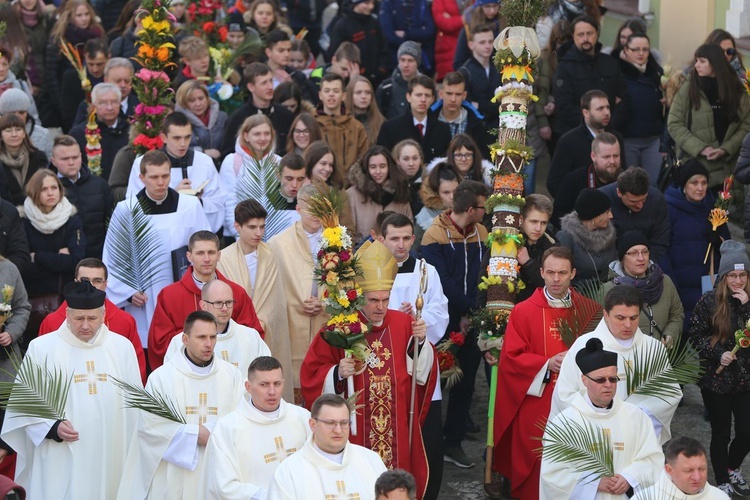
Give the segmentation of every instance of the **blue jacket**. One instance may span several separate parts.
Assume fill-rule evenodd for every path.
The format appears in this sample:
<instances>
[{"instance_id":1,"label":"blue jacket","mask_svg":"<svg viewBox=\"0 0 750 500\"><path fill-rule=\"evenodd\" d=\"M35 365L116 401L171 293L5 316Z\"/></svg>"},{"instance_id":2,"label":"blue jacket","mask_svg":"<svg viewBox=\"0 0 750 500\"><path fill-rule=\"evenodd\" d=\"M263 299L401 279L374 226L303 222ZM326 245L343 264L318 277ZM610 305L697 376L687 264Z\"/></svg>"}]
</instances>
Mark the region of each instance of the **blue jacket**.
<instances>
[{"instance_id":1,"label":"blue jacket","mask_svg":"<svg viewBox=\"0 0 750 500\"><path fill-rule=\"evenodd\" d=\"M378 18L385 38L395 63L397 63L396 53L399 47L404 41L414 41L420 43L422 47L422 66L429 71L434 67L434 42L436 34L436 29L431 10L431 3L426 0L414 0L411 15L406 12L403 1L399 0L383 0L381 4ZM396 36L395 31L405 31L404 38Z\"/></svg>"},{"instance_id":2,"label":"blue jacket","mask_svg":"<svg viewBox=\"0 0 750 500\"><path fill-rule=\"evenodd\" d=\"M620 130L624 138L633 138L656 137L662 134L665 122L664 107L661 101L663 95L661 87L661 78L663 71L652 55L649 56L645 73L641 73L634 65L620 58L620 51L615 51L612 55L619 63L627 87L627 91L630 98L627 102L627 107L621 108L622 112L620 126Z\"/></svg>"}]
</instances>

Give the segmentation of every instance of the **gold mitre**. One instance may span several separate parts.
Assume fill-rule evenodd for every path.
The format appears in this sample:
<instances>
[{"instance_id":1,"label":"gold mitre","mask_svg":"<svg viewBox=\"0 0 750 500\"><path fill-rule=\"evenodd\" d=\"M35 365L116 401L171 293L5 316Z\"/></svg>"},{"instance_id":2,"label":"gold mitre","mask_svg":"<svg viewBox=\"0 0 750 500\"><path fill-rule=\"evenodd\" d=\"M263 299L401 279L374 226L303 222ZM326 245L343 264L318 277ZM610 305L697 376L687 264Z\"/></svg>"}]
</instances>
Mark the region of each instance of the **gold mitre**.
<instances>
[{"instance_id":1,"label":"gold mitre","mask_svg":"<svg viewBox=\"0 0 750 500\"><path fill-rule=\"evenodd\" d=\"M355 279L364 292L381 291L390 291L393 285L395 277L398 271L398 266L396 261L389 249L379 241L366 241L356 253L362 273L363 274Z\"/></svg>"}]
</instances>

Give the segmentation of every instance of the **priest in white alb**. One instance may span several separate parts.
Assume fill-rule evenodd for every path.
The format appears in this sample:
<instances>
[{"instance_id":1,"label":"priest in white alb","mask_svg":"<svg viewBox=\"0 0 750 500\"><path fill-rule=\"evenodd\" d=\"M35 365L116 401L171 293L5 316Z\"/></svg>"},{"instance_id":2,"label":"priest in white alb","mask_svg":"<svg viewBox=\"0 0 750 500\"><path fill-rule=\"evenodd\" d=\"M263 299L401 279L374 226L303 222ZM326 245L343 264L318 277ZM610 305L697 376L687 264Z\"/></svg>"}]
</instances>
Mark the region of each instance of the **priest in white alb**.
<instances>
[{"instance_id":1,"label":"priest in white alb","mask_svg":"<svg viewBox=\"0 0 750 500\"><path fill-rule=\"evenodd\" d=\"M601 341L597 338L590 338L582 349L573 357L568 354L565 359L573 358L581 373L580 378L585 391L575 394L569 407L549 420L542 440L543 450L540 479L540 500L574 499L579 500L625 500L630 497L635 489L646 488L653 484L655 471L662 467L664 456L649 418L637 407L616 397L618 386L618 354L604 349ZM561 458L551 455L554 445L569 441L559 436L566 434L584 449L598 448L607 445L611 447L613 474L597 478L592 471L579 470L570 463ZM593 431L586 433L593 438L590 442L575 435L575 426Z\"/></svg>"},{"instance_id":2,"label":"priest in white alb","mask_svg":"<svg viewBox=\"0 0 750 500\"><path fill-rule=\"evenodd\" d=\"M205 448L215 424L221 417L234 411L243 394L242 377L238 369L214 355L217 333L217 324L213 315L204 311L195 311L188 315L182 337L184 345L180 352L150 375L146 388L151 394L169 398L186 423L182 423L141 410L135 435L131 445L117 498L121 500L164 499L203 499L206 491L199 488L202 479Z\"/></svg>"},{"instance_id":3,"label":"priest in white alb","mask_svg":"<svg viewBox=\"0 0 750 500\"><path fill-rule=\"evenodd\" d=\"M254 359L260 356L271 356L271 351L255 329L236 323L232 318L232 306L234 302L233 290L226 282L216 279L205 284L201 292L200 309L210 313L217 319L217 341L214 348L214 354L219 358L237 367L241 375L246 374L249 366ZM171 340L164 358L165 362L181 354L183 346L183 336L179 333Z\"/></svg>"},{"instance_id":4,"label":"priest in white alb","mask_svg":"<svg viewBox=\"0 0 750 500\"><path fill-rule=\"evenodd\" d=\"M166 286L180 278L174 276L171 255L173 251L187 245L190 236L198 230L209 230L209 224L199 199L194 196L182 195L170 188L170 161L164 152L156 150L147 152L140 160L140 179L145 187L135 194L118 203L112 215L105 240L102 259L109 270L108 295L110 300L135 318L142 345L148 345L147 336L159 292ZM140 255L136 252L129 252L134 230L132 216L134 209L144 213L149 225L146 234L155 236L155 246L145 255ZM144 268L153 268L155 272L144 291L133 287L134 283L127 281L133 269L139 265Z\"/></svg>"},{"instance_id":5,"label":"priest in white alb","mask_svg":"<svg viewBox=\"0 0 750 500\"><path fill-rule=\"evenodd\" d=\"M636 353L643 360L664 349L664 345L659 341L643 334L638 325L640 311L643 304L640 293L634 287L627 285L620 285L611 289L605 296L603 318L595 330L578 338L571 347L562 363L558 379L553 394L550 416L554 416L572 404L574 396L584 389L580 370L575 362L575 354L582 349L591 338L598 338L607 349L618 354L618 376L620 380L618 387L618 397L640 408L650 419L660 443L664 443L670 439L672 418L682 396L679 384L671 382L671 392L658 397L638 394L628 394L626 371L626 365L630 369L635 368L634 357Z\"/></svg>"},{"instance_id":6,"label":"priest in white alb","mask_svg":"<svg viewBox=\"0 0 750 500\"><path fill-rule=\"evenodd\" d=\"M62 419L54 420L20 413L11 405L6 413L1 438L18 453L15 481L25 488L29 498L46 500L114 498L120 483L122 471L137 418L137 411L126 409L121 393L112 381L112 377L136 385L141 386L139 367L133 346L126 338L109 331L104 322L105 293L96 289L88 282L72 282L65 287L64 293L67 303L66 320L56 331L33 340L30 344L21 370L40 368L50 371L43 384L51 384L55 373L62 377L62 387L69 379L69 390Z\"/></svg>"},{"instance_id":7,"label":"priest in white alb","mask_svg":"<svg viewBox=\"0 0 750 500\"><path fill-rule=\"evenodd\" d=\"M270 500L344 499L375 500L374 489L375 483L386 468L378 454L366 448L348 442L350 426L350 409L343 397L333 394L323 394L312 403L309 425L312 433L302 448L282 463L274 474L268 495Z\"/></svg>"},{"instance_id":8,"label":"priest in white alb","mask_svg":"<svg viewBox=\"0 0 750 500\"><path fill-rule=\"evenodd\" d=\"M246 392L235 410L218 421L207 446L204 469L207 499L236 500L263 500L268 498L268 491L274 473L280 464L304 445L311 432L309 427L310 411L286 402L282 397L285 382L282 367L278 360L269 356L261 356L252 362L247 372L247 379L244 384Z\"/></svg>"}]
</instances>

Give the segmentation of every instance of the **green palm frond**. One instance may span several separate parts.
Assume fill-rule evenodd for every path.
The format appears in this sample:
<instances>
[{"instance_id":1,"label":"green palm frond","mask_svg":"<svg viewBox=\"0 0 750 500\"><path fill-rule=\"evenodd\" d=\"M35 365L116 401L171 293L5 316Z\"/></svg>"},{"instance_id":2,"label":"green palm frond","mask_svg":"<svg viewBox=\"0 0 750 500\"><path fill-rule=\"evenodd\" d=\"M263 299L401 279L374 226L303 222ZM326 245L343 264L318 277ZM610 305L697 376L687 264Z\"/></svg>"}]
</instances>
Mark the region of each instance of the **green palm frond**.
<instances>
[{"instance_id":1,"label":"green palm frond","mask_svg":"<svg viewBox=\"0 0 750 500\"><path fill-rule=\"evenodd\" d=\"M238 203L247 199L253 199L260 203L267 211L266 224L264 239L266 241L286 228L287 215L283 207L283 201L279 186L279 180L277 176L277 169L278 165L274 155L269 155L259 161L254 159L244 161L237 178L236 187L236 198Z\"/></svg>"},{"instance_id":2,"label":"green palm frond","mask_svg":"<svg viewBox=\"0 0 750 500\"><path fill-rule=\"evenodd\" d=\"M120 380L110 375L112 382L120 389L124 399L126 408L135 408L165 419L182 424L186 424L186 420L179 410L175 403L168 397L157 392L150 393L140 386Z\"/></svg>"},{"instance_id":3,"label":"green palm frond","mask_svg":"<svg viewBox=\"0 0 750 500\"><path fill-rule=\"evenodd\" d=\"M111 264L109 268L110 273L121 282L133 289L143 292L151 286L160 269L167 265L168 253L163 251L159 235L153 229L151 222L138 201L133 198L126 202L130 204L128 212L124 214L114 215L110 221L107 235L111 243L108 247Z\"/></svg>"},{"instance_id":4,"label":"green palm frond","mask_svg":"<svg viewBox=\"0 0 750 500\"><path fill-rule=\"evenodd\" d=\"M603 303L603 297L601 284L598 279L582 281L574 287L575 291L591 301L582 301L573 307L571 318L560 318L556 321L558 330L562 340L569 349L578 337L583 334L594 330L603 316L601 304Z\"/></svg>"},{"instance_id":5,"label":"green palm frond","mask_svg":"<svg viewBox=\"0 0 750 500\"><path fill-rule=\"evenodd\" d=\"M500 9L500 15L507 20L507 26L516 26L535 27L538 20L547 13L548 9L552 2L551 0L503 0Z\"/></svg>"},{"instance_id":6,"label":"green palm frond","mask_svg":"<svg viewBox=\"0 0 750 500\"><path fill-rule=\"evenodd\" d=\"M68 376L65 370L45 360L43 367L28 357L21 362L19 356L12 352L8 352L11 361L17 373L13 382L0 382L0 406L9 411L16 413L18 417L29 417L53 420L65 420L65 409L72 380L72 376Z\"/></svg>"},{"instance_id":7,"label":"green palm frond","mask_svg":"<svg viewBox=\"0 0 750 500\"><path fill-rule=\"evenodd\" d=\"M533 451L543 455L548 461L567 463L575 472L586 474L586 482L594 481L604 477L614 477L614 461L613 450L609 433L600 427L587 421L581 423L563 416L556 422L551 420L546 422L541 421L536 426L545 431L541 439L543 446Z\"/></svg>"},{"instance_id":8,"label":"green palm frond","mask_svg":"<svg viewBox=\"0 0 750 500\"><path fill-rule=\"evenodd\" d=\"M307 212L311 215L319 219L324 227L335 227L339 225L339 217L344 213L347 208L348 200L345 191L322 183L315 183L318 193L311 196L308 200L308 208Z\"/></svg>"},{"instance_id":9,"label":"green palm frond","mask_svg":"<svg viewBox=\"0 0 750 500\"><path fill-rule=\"evenodd\" d=\"M634 348L631 362L625 364L627 392L628 397L634 394L655 397L669 403L668 398L680 397L680 390L678 384L688 384L697 382L705 371L701 365L697 352L687 340L684 344L679 343L672 347L665 347L660 343L649 342L642 348Z\"/></svg>"}]
</instances>

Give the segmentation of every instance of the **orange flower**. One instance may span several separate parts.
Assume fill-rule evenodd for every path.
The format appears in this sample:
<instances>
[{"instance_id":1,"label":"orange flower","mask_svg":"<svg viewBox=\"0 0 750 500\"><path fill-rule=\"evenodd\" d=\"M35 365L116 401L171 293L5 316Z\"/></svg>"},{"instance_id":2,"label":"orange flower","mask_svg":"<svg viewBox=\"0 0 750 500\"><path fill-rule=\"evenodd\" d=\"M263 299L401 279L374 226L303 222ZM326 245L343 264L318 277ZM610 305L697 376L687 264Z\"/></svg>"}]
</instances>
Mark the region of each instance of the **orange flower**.
<instances>
[{"instance_id":1,"label":"orange flower","mask_svg":"<svg viewBox=\"0 0 750 500\"><path fill-rule=\"evenodd\" d=\"M139 48L138 52L138 56L143 59L149 59L154 57L154 48L146 44L142 44Z\"/></svg>"},{"instance_id":2,"label":"orange flower","mask_svg":"<svg viewBox=\"0 0 750 500\"><path fill-rule=\"evenodd\" d=\"M169 58L169 49L164 47L161 47L156 50L156 58L161 62L166 62Z\"/></svg>"}]
</instances>

